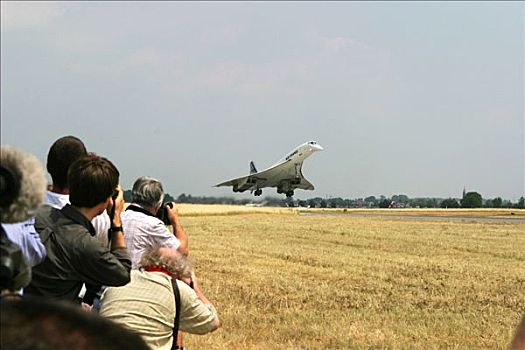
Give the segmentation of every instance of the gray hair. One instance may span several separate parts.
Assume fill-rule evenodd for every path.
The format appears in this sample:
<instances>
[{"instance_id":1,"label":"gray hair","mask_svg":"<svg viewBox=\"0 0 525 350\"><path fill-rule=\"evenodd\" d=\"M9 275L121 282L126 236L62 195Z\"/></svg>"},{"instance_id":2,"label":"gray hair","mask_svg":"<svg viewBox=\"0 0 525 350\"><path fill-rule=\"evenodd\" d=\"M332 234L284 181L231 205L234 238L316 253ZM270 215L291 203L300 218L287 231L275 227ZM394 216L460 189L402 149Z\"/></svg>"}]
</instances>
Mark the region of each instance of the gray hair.
<instances>
[{"instance_id":1,"label":"gray hair","mask_svg":"<svg viewBox=\"0 0 525 350\"><path fill-rule=\"evenodd\" d=\"M158 180L153 178L144 176L137 179L134 184L132 190L132 202L140 205L146 209L152 209L157 207L161 205L163 201L164 197L164 193L162 185Z\"/></svg>"},{"instance_id":2,"label":"gray hair","mask_svg":"<svg viewBox=\"0 0 525 350\"><path fill-rule=\"evenodd\" d=\"M191 276L192 268L191 263L186 256L182 254L175 249L174 248L162 247L158 245L154 245L146 250L142 256L139 265L139 269L144 269L148 267L160 267L179 278L185 277L189 278Z\"/></svg>"},{"instance_id":3,"label":"gray hair","mask_svg":"<svg viewBox=\"0 0 525 350\"><path fill-rule=\"evenodd\" d=\"M20 187L18 192L11 203L5 203L6 207L2 207L0 211L0 222L5 223L13 223L25 221L34 215L33 211L41 204L45 201L47 182L44 170L39 160L33 155L11 146L5 145L0 146L0 165L10 170L18 180Z\"/></svg>"}]
</instances>

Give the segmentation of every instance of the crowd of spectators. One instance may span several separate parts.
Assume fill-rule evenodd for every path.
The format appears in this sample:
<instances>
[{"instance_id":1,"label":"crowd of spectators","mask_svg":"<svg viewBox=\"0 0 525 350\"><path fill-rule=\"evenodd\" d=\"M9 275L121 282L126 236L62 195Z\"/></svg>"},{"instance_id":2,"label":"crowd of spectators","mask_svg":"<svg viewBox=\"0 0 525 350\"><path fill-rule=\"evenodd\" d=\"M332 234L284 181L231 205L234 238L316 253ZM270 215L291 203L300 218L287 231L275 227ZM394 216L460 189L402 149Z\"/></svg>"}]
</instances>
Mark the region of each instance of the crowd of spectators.
<instances>
[{"instance_id":1,"label":"crowd of spectators","mask_svg":"<svg viewBox=\"0 0 525 350\"><path fill-rule=\"evenodd\" d=\"M45 193L46 183L42 166L33 156L8 146L2 146L1 182L2 212L25 212L22 216L2 214L1 339L1 349L33 349L37 348L76 349L100 348L123 349L182 349L182 332L204 334L218 329L221 325L215 308L200 289L189 259L188 236L179 219L175 203L164 203L164 191L161 182L151 177L139 177L134 185L132 203L126 206L119 182L120 173L112 161L88 151L81 140L73 136L65 136L55 141L49 149L46 166L52 180L45 196L32 202L47 201L39 205L19 204L29 202L23 197L25 187L40 195ZM166 211L172 231L155 215L161 209ZM27 162L32 163L28 168L22 165Z\"/></svg>"}]
</instances>

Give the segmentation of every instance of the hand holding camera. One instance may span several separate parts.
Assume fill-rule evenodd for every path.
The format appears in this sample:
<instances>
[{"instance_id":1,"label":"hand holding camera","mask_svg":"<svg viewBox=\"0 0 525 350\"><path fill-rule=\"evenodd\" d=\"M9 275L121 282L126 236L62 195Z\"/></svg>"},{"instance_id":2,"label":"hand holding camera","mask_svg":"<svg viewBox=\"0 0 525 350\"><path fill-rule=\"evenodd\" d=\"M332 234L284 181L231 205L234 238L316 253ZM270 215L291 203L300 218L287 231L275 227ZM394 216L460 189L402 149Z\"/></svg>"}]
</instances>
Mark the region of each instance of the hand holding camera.
<instances>
[{"instance_id":1,"label":"hand holding camera","mask_svg":"<svg viewBox=\"0 0 525 350\"><path fill-rule=\"evenodd\" d=\"M120 215L123 210L124 210L124 206L125 202L124 201L123 192L121 187L119 184L115 190L111 197L110 203L107 208L107 211L112 221L116 218L120 223Z\"/></svg>"},{"instance_id":2,"label":"hand holding camera","mask_svg":"<svg viewBox=\"0 0 525 350\"><path fill-rule=\"evenodd\" d=\"M174 202L169 202L163 204L158 211L156 216L163 221L164 225L171 225L173 229L173 233L176 237L181 243L178 249L182 254L187 255L189 251L188 250L188 240L187 235L182 226L178 216L178 211L176 207Z\"/></svg>"},{"instance_id":3,"label":"hand holding camera","mask_svg":"<svg viewBox=\"0 0 525 350\"><path fill-rule=\"evenodd\" d=\"M160 219L165 225L170 225L174 223L170 220L170 215L171 211L176 211L175 207L174 202L165 202L167 203L163 203L157 212L157 213L156 217Z\"/></svg>"},{"instance_id":4,"label":"hand holding camera","mask_svg":"<svg viewBox=\"0 0 525 350\"><path fill-rule=\"evenodd\" d=\"M123 191L120 185L118 185L116 189L116 193L115 193L113 198L112 198L116 209L115 212L119 214L124 210L124 206L125 202L124 200Z\"/></svg>"}]
</instances>

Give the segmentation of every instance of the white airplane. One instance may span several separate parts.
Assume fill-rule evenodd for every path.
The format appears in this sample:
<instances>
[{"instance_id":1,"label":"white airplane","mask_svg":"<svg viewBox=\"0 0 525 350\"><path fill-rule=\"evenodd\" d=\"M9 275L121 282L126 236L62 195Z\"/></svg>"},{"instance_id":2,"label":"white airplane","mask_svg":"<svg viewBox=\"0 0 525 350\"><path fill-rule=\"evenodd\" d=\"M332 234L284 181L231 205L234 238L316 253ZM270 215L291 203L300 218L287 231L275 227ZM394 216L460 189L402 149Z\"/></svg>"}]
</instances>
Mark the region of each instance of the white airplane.
<instances>
[{"instance_id":1,"label":"white airplane","mask_svg":"<svg viewBox=\"0 0 525 350\"><path fill-rule=\"evenodd\" d=\"M287 197L292 197L295 189L313 190L314 186L309 181L305 179L302 173L302 169L303 161L315 152L324 149L315 141L310 141L299 146L282 159L272 166L258 173L252 160L250 163L250 174L245 176L233 179L216 185L215 187L226 186L232 186L234 192L243 192L248 190L256 196L262 195L262 188L269 187L276 187L279 194L285 193Z\"/></svg>"}]
</instances>

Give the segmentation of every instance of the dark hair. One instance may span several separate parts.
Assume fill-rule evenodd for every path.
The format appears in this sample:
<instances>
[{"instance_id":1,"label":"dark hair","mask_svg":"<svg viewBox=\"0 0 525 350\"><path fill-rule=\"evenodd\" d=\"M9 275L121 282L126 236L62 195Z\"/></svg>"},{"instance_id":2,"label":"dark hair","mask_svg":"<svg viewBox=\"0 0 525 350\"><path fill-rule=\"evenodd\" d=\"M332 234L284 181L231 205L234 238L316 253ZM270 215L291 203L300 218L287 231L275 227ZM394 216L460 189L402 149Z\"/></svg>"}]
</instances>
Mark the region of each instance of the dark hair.
<instances>
[{"instance_id":1,"label":"dark hair","mask_svg":"<svg viewBox=\"0 0 525 350\"><path fill-rule=\"evenodd\" d=\"M79 306L51 300L25 297L20 299L13 299L5 298L0 302L1 314L1 327L0 348L8 350L58 350L73 349L84 350L93 349L126 350L130 349L145 350L149 349L141 337L120 325L102 317L95 313L84 312Z\"/></svg>"},{"instance_id":2,"label":"dark hair","mask_svg":"<svg viewBox=\"0 0 525 350\"><path fill-rule=\"evenodd\" d=\"M75 206L80 207L93 207L107 200L114 192L118 184L119 178L119 173L116 167L107 159L89 152L89 154L77 160L70 166L68 174L69 192L70 203Z\"/></svg>"},{"instance_id":3,"label":"dark hair","mask_svg":"<svg viewBox=\"0 0 525 350\"><path fill-rule=\"evenodd\" d=\"M54 185L62 189L68 187L67 176L70 165L79 158L87 154L86 148L83 142L79 138L72 136L64 136L55 141L49 150L47 158L47 170L51 176Z\"/></svg>"}]
</instances>

